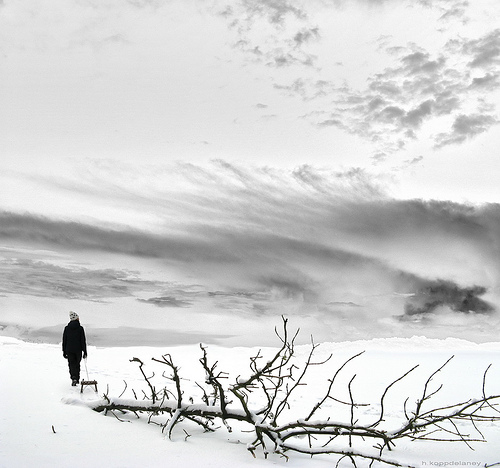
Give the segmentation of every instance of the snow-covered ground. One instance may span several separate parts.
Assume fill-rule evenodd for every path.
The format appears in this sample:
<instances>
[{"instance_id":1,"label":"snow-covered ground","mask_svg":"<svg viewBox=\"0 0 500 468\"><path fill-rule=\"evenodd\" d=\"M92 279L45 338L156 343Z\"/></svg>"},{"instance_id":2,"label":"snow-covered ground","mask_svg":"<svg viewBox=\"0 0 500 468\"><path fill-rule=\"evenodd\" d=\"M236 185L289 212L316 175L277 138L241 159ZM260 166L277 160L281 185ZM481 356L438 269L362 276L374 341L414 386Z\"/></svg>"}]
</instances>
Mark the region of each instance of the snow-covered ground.
<instances>
[{"instance_id":1,"label":"snow-covered ground","mask_svg":"<svg viewBox=\"0 0 500 468\"><path fill-rule=\"evenodd\" d=\"M148 370L155 370L151 358L169 353L180 366L186 391L195 390L194 381L202 382L204 374L197 359L202 355L197 345L183 345L168 347L90 347L87 363L90 378L98 380L98 395L88 386L81 395L79 387L71 387L66 363L58 344L24 342L12 337L0 336L0 468L35 467L179 467L186 468L211 467L224 468L245 467L260 468L273 466L318 468L335 466L337 456L320 456L312 458L292 453L289 462L275 455L265 459L258 451L255 460L245 448L252 435L235 429L231 434L224 427L214 433L204 433L190 425L175 427L172 442L163 435L159 426L147 423L146 417L124 416L122 422L113 416L92 411L85 403L100 398L105 391L114 396L119 396L127 381L129 392L132 387L139 391L144 385L136 364L128 361L136 356L145 362ZM389 383L418 363L419 368L390 390L386 412L388 426L397 427L404 399L408 396L410 405L420 396L427 377L451 356L456 356L436 377L433 385L445 384L435 402L457 402L481 396L483 372L491 362L486 387L487 394L500 394L500 343L477 344L457 339L436 340L420 337L329 343L322 343L316 353L319 361L333 352L333 358L325 365L312 367L305 387L294 398L292 406L298 414L309 409L326 387L327 380L345 360L360 351L366 351L342 372L343 379L338 382L338 399L346 398L347 383L355 373L353 394L357 402L372 403L373 407L362 407L358 415L361 421L376 421L381 393ZM480 427L488 443L474 443L474 452L463 443L401 442L388 456L392 459L417 466L480 466L500 462L500 428L497 423L485 422ZM227 371L234 377L248 369L248 358L256 353L257 348L209 346L208 353L212 361L219 361L219 369ZM332 418L342 419L346 410L332 404ZM297 358L305 358L310 349L307 345L297 346ZM183 427L192 435L186 441ZM347 459L338 466L352 466ZM265 348L263 353L271 355L273 349ZM83 360L82 377L87 378ZM366 466L360 460L358 466Z\"/></svg>"}]
</instances>

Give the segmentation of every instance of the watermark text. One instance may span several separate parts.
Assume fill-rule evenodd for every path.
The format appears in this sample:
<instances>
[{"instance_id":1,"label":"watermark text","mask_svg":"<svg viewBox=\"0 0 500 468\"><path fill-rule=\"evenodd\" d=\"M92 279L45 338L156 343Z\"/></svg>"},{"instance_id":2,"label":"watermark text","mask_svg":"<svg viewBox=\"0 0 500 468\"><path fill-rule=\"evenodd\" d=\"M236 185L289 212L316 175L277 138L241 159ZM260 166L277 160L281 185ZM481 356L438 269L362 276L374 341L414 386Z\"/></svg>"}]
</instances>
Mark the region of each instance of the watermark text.
<instances>
[{"instance_id":1,"label":"watermark text","mask_svg":"<svg viewBox=\"0 0 500 468\"><path fill-rule=\"evenodd\" d=\"M481 466L482 462L470 461L422 461L421 466L424 467L466 467L468 466L473 467L477 467Z\"/></svg>"}]
</instances>

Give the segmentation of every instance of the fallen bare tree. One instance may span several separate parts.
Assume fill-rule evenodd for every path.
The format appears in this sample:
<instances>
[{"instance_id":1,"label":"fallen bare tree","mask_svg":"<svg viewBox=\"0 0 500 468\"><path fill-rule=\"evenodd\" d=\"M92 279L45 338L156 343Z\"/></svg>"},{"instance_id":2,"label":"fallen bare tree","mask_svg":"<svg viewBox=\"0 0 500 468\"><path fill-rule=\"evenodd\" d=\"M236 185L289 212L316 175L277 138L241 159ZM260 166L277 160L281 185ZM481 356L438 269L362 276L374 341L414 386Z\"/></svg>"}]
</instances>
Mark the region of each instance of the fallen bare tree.
<instances>
[{"instance_id":1,"label":"fallen bare tree","mask_svg":"<svg viewBox=\"0 0 500 468\"><path fill-rule=\"evenodd\" d=\"M377 404L378 414L371 423L359 424L356 415L359 407L369 405L356 403L352 390L353 376L347 385L348 402L335 397L334 387L340 374L350 362L359 357L363 352L350 357L326 380L323 395L303 413L302 417L282 422L292 404L292 397L299 388L306 385L306 375L311 367L325 364L331 356L319 362L313 359L318 345L313 342L309 353L301 367L295 364L295 341L298 331L293 336L289 335L287 318L283 318L283 331L276 331L282 346L266 361L260 350L249 362L250 375L244 378L238 377L230 384L228 374L217 369L218 363L210 363L206 348L200 345L202 355L199 361L205 373L204 385L195 383L200 392L199 402L195 403L193 397L185 397L178 368L168 353L152 360L167 367L163 375L170 383L158 390L152 380L154 375L148 376L140 359L135 357L130 361L138 364L148 390L144 392L140 400L134 390L134 399L115 398L106 393L101 400L92 404L95 411L109 413L122 412L145 413L149 415L148 422L154 422L156 415L167 414L167 419L161 425L170 438L175 427L184 420L192 421L207 431L215 431L220 420L230 432L232 422L248 423L254 438L246 447L255 457L257 449L261 449L265 457L272 453L288 458L289 452L298 452L310 455L327 454L338 455L338 460L347 459L355 466L357 460L363 460L371 465L376 462L394 466L409 466L387 457L386 453L394 449L397 442L403 439L415 441L460 442L469 445L486 441L478 426L482 421L500 421L500 395L486 395L486 379L490 365L484 372L482 382L482 394L477 398L455 403L433 406L429 403L444 386L431 390L432 379L453 359L448 360L427 378L422 388L421 395L411 408L406 398L401 413L401 424L394 429L384 428L387 396L394 387L416 369L418 365L409 370L386 386ZM332 420L331 414L324 414L328 401L349 408L347 421ZM371 441L370 450L356 451L355 446L366 446L366 441ZM470 431L477 435L471 437Z\"/></svg>"}]
</instances>

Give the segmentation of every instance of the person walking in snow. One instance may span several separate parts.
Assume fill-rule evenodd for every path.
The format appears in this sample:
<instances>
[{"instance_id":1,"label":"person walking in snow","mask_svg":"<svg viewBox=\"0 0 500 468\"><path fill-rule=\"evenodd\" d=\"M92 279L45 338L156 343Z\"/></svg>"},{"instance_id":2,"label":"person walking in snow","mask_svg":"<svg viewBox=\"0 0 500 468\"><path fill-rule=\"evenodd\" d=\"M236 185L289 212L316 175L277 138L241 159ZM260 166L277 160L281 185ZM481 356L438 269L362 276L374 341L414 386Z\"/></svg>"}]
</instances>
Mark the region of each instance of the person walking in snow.
<instances>
[{"instance_id":1,"label":"person walking in snow","mask_svg":"<svg viewBox=\"0 0 500 468\"><path fill-rule=\"evenodd\" d=\"M87 350L85 332L79 321L79 317L74 311L69 311L70 321L64 330L62 344L63 357L68 360L69 371L72 382L72 386L76 386L79 382L80 378L80 363L82 358L87 359Z\"/></svg>"}]
</instances>

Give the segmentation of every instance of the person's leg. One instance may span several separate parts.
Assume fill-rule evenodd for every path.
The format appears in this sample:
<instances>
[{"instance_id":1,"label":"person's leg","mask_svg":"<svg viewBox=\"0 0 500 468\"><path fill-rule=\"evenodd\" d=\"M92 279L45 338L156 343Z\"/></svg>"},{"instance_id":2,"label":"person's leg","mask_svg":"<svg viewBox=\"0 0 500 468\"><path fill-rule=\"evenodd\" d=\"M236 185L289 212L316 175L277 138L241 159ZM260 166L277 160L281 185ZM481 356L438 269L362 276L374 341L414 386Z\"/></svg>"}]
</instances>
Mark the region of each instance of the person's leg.
<instances>
[{"instance_id":1,"label":"person's leg","mask_svg":"<svg viewBox=\"0 0 500 468\"><path fill-rule=\"evenodd\" d=\"M74 377L74 364L76 359L76 355L73 353L67 353L67 357L69 370L70 377L72 381L75 380Z\"/></svg>"},{"instance_id":2,"label":"person's leg","mask_svg":"<svg viewBox=\"0 0 500 468\"><path fill-rule=\"evenodd\" d=\"M79 381L80 367L81 353L67 353L69 370L71 379L73 383Z\"/></svg>"},{"instance_id":3,"label":"person's leg","mask_svg":"<svg viewBox=\"0 0 500 468\"><path fill-rule=\"evenodd\" d=\"M75 373L74 375L76 376L76 381L79 382L80 380L80 364L82 357L82 352L78 352L80 353L76 353Z\"/></svg>"}]
</instances>

